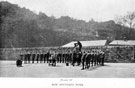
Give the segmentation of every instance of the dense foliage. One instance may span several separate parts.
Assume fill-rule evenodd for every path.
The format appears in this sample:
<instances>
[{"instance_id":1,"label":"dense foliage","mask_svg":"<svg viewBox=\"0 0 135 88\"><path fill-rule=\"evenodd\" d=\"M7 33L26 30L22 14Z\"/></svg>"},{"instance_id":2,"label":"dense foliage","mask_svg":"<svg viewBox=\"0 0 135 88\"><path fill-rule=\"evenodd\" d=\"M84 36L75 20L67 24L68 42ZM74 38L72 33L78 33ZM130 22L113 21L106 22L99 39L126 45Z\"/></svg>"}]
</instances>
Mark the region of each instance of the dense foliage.
<instances>
[{"instance_id":1,"label":"dense foliage","mask_svg":"<svg viewBox=\"0 0 135 88\"><path fill-rule=\"evenodd\" d=\"M129 47L116 47L110 48L106 50L106 56L105 61L108 62L121 63L126 63L129 62L127 63L131 62L135 62L134 55L135 53L133 51L133 47L131 46L127 46Z\"/></svg>"},{"instance_id":2,"label":"dense foliage","mask_svg":"<svg viewBox=\"0 0 135 88\"><path fill-rule=\"evenodd\" d=\"M48 17L45 13L39 12L41 13L37 14L33 12L28 9L24 8L20 8L18 5L9 3L10 2L3 2L5 1L1 2L0 3L0 47L4 48L17 47L37 47L56 46L60 46L74 40L86 40L103 39L107 39L111 41L111 40L116 39L124 39L126 35L127 36L126 32L128 28L117 24L113 21L101 22L97 22L93 20L93 19L88 22L86 22L82 20L78 20L67 16L63 16L59 18L52 17ZM130 39L135 39L134 32L135 34L135 31L133 31Z\"/></svg>"}]
</instances>

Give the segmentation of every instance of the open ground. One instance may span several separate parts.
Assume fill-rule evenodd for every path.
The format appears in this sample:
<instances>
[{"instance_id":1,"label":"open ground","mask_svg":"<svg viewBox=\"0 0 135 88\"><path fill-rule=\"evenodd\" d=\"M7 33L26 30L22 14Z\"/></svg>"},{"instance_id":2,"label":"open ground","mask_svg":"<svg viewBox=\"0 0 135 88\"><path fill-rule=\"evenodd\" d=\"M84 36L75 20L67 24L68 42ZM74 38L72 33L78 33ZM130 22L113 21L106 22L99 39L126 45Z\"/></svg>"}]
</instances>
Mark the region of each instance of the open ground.
<instances>
[{"instance_id":1,"label":"open ground","mask_svg":"<svg viewBox=\"0 0 135 88\"><path fill-rule=\"evenodd\" d=\"M39 78L71 78L134 78L135 76L135 63L105 63L105 66L100 66L90 67L90 68L85 70L81 70L81 66L75 66L73 67L72 65L66 66L66 64L61 63L57 63L56 67L48 66L48 64L47 63L43 63L27 64L23 64L23 67L16 67L16 62L14 61L0 61L0 77L27 77L32 78L30 77Z\"/></svg>"}]
</instances>

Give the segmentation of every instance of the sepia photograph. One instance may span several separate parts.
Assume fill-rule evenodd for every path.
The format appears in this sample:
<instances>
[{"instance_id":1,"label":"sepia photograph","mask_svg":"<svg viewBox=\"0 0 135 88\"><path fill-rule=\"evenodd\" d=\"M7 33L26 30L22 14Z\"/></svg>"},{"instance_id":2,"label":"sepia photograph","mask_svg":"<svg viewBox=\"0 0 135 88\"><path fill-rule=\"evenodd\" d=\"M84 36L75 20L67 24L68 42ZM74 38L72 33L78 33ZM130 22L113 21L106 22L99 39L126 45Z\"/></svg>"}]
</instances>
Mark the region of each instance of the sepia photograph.
<instances>
[{"instance_id":1,"label":"sepia photograph","mask_svg":"<svg viewBox=\"0 0 135 88\"><path fill-rule=\"evenodd\" d=\"M12 78L14 79L18 78L22 78L21 83L25 78L29 79L25 81L38 79L42 82L46 82L50 86L47 88L56 87L66 87L89 88L89 86L86 87L84 81L88 81L86 83L87 86L89 84L88 80L91 80L90 83L94 81L92 80L98 79L99 85L102 80L116 78L118 84L118 79L131 79L130 82L135 81L135 17L135 0L0 0L0 79ZM113 88L119 88L117 85ZM128 86L124 86L126 87L131 88ZM107 86L103 88L107 88Z\"/></svg>"}]
</instances>

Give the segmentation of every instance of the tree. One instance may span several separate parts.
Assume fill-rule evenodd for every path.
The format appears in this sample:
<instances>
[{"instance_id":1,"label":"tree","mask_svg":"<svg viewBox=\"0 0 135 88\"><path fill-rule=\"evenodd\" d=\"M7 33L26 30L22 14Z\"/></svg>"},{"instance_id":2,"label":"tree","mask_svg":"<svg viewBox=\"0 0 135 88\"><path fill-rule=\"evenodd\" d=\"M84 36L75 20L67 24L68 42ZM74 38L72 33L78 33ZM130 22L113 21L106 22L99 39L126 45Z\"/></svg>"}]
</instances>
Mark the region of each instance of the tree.
<instances>
[{"instance_id":1,"label":"tree","mask_svg":"<svg viewBox=\"0 0 135 88\"><path fill-rule=\"evenodd\" d=\"M127 27L128 30L126 31L127 35L126 37L125 35L126 39L131 39L132 37L132 33L135 31L133 30L135 27L135 11L133 12L128 12L126 15L122 16L118 16L115 21L116 23L120 25L120 29L122 29L122 25L123 26Z\"/></svg>"}]
</instances>

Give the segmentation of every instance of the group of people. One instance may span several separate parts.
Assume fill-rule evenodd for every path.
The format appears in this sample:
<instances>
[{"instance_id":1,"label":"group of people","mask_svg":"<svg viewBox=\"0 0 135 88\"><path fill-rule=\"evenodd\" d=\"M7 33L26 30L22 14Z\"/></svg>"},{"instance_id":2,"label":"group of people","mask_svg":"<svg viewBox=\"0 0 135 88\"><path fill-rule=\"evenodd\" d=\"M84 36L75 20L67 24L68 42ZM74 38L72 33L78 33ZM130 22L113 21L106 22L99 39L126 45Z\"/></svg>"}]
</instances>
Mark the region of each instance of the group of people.
<instances>
[{"instance_id":1,"label":"group of people","mask_svg":"<svg viewBox=\"0 0 135 88\"><path fill-rule=\"evenodd\" d=\"M81 64L82 64L82 70L87 69L90 67L94 66L101 65L103 66L104 64L105 54L102 50L98 49L96 49L84 51L81 50L82 46L82 44L78 41L79 42L75 43L73 51L73 60L72 58L73 62L72 65L74 66L76 62L78 66Z\"/></svg>"},{"instance_id":2,"label":"group of people","mask_svg":"<svg viewBox=\"0 0 135 88\"><path fill-rule=\"evenodd\" d=\"M104 66L105 53L103 51L99 50L95 50L91 51L86 51L88 52L84 51L81 58L82 64L82 70L85 69L89 69L91 67L100 65Z\"/></svg>"},{"instance_id":3,"label":"group of people","mask_svg":"<svg viewBox=\"0 0 135 88\"><path fill-rule=\"evenodd\" d=\"M20 57L22 58L18 59L24 61L24 64L37 63L48 63L49 65L56 66L56 63L66 63L67 67L70 64L74 66L77 64L77 66L81 65L82 63L82 71L83 69L87 69L91 66L104 65L104 61L105 55L103 51L99 50L93 50L83 51L81 50L82 46L80 42L78 41L79 42L75 43L75 48L74 46L73 50L68 51L64 52L50 51L49 51L46 53L33 53L21 54Z\"/></svg>"},{"instance_id":4,"label":"group of people","mask_svg":"<svg viewBox=\"0 0 135 88\"><path fill-rule=\"evenodd\" d=\"M49 63L53 60L54 60L58 63L62 63L71 62L72 60L71 61L72 56L71 58L72 54L73 53L69 52L59 53L55 51L52 51L45 53L44 54L42 53L43 54L39 53L29 54L31 53L25 54L21 54L19 60L21 58L22 61L24 61L24 64L35 63Z\"/></svg>"}]
</instances>

